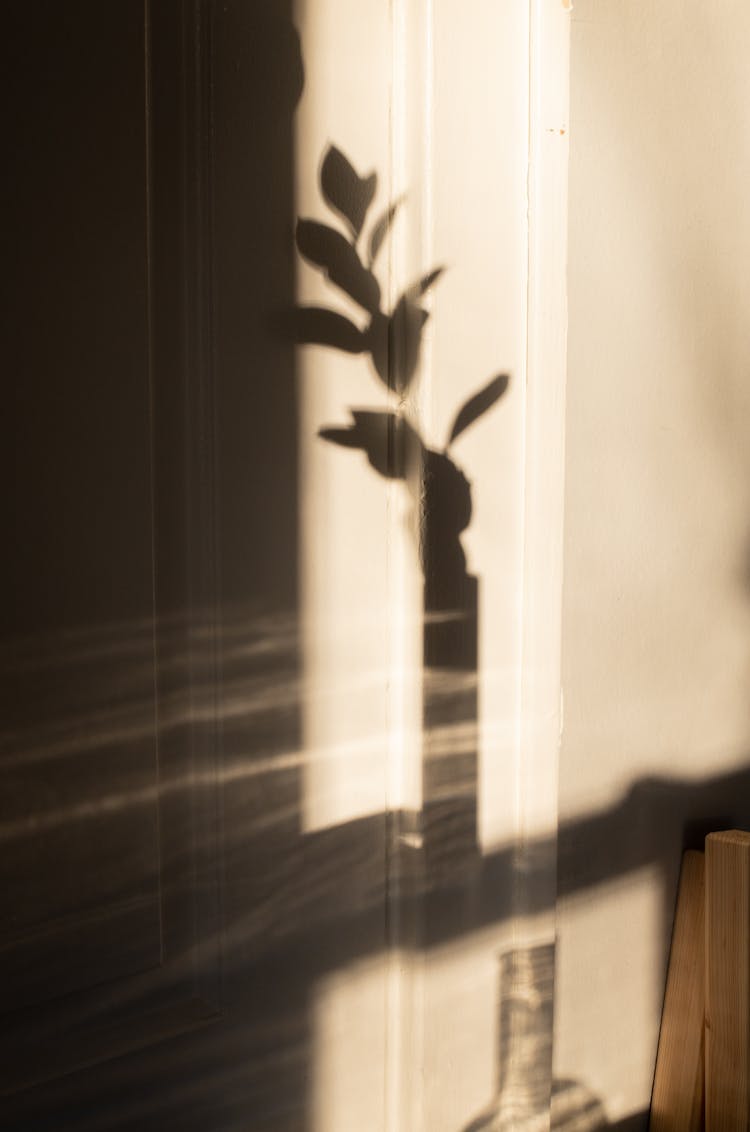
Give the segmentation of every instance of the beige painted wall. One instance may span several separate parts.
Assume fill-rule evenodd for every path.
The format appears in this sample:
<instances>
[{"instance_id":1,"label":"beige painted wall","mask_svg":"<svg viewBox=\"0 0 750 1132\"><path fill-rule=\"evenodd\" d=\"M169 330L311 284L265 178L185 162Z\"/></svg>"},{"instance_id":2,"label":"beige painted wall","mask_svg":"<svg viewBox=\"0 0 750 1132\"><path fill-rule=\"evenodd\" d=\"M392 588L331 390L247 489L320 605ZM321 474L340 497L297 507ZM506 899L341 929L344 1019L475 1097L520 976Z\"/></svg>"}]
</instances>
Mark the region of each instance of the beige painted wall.
<instances>
[{"instance_id":1,"label":"beige painted wall","mask_svg":"<svg viewBox=\"0 0 750 1132\"><path fill-rule=\"evenodd\" d=\"M303 636L305 831L313 834L390 814L465 797L477 815L477 837L471 832L470 873L456 871L461 828L452 820L444 873L419 892L420 946L415 949L396 921L399 877L388 873L388 952L340 966L311 989L311 1119L315 1132L355 1128L459 1132L500 1102L501 1069L528 1040L521 1024L502 1013L501 956L551 942L554 859L548 851L518 866L518 882L509 897L512 850L521 839L549 839L556 821L555 776L559 730L559 628L564 286L565 169L567 153L567 7L554 0L507 4L478 0L470 7L428 0L298 0L297 13L307 80L297 114L297 213L340 226L320 195L320 157L333 141L361 172L379 171L376 214L388 199L406 198L377 266L389 311L406 285L439 263L447 268L431 295L419 369L401 402L379 382L369 358L310 344L299 350L301 541L300 569ZM509 375L509 389L497 411L456 443L456 458L472 485L473 515L461 542L471 571L480 579L477 672L454 671L478 704L465 729L465 783L434 771L438 758L454 757L453 717L441 756L436 726L422 727L422 582L415 552L415 510L402 482L379 479L360 453L320 442L319 430L348 423L352 410L400 409L435 451L443 450L458 408L500 373ZM363 318L313 265L297 262L298 301ZM420 827L409 840L434 870L436 836ZM509 1096L502 1103L531 1108L538 1099ZM546 1063L534 1066L539 1079L550 1073ZM423 674L427 695L437 675Z\"/></svg>"},{"instance_id":2,"label":"beige painted wall","mask_svg":"<svg viewBox=\"0 0 750 1132\"><path fill-rule=\"evenodd\" d=\"M572 20L567 441L563 639L564 728L560 770L561 825L620 804L638 820L630 828L612 818L610 842L599 847L615 861L627 858L632 837L659 844L664 852L597 885L581 887L561 856L556 1036L557 1074L581 1078L601 1097L613 1121L648 1107L659 1022L674 876L680 854L685 797L694 820L710 820L718 797L708 782L747 766L750 741L750 213L748 206L750 76L746 54L750 9L738 0L577 0ZM682 787L645 783L644 779L684 779ZM726 803L747 807L737 792Z\"/></svg>"}]
</instances>

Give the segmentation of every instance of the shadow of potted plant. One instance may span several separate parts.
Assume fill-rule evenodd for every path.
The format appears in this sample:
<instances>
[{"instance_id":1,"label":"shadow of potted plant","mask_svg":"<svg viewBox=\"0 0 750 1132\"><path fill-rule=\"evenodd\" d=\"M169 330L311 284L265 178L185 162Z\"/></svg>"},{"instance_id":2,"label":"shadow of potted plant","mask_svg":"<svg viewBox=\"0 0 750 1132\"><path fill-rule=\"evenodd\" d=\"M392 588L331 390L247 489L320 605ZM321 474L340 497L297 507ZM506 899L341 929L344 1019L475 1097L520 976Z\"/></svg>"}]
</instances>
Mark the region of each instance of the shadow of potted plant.
<instances>
[{"instance_id":1,"label":"shadow of potted plant","mask_svg":"<svg viewBox=\"0 0 750 1132\"><path fill-rule=\"evenodd\" d=\"M497 375L466 401L456 414L444 449L431 449L406 418L401 408L418 368L423 331L430 314L421 302L443 273L445 267L437 266L406 287L391 311L383 310L381 287L373 268L390 234L403 200L392 202L367 226L367 219L378 189L376 172L360 176L342 151L331 145L324 156L320 171L320 189L327 206L344 222L345 230L311 219L298 219L295 242L301 255L364 311L361 326L337 310L313 305L299 307L293 312L296 342L326 346L354 355L368 355L376 376L398 399L399 408L386 410L352 409L350 423L322 428L319 435L326 441L364 452L372 468L385 479L404 481L420 514L420 563L423 571L425 624L424 659L431 666L477 669L477 579L468 573L460 536L469 526L472 515L471 483L449 451L458 438L502 397L509 385L508 375Z\"/></svg>"}]
</instances>

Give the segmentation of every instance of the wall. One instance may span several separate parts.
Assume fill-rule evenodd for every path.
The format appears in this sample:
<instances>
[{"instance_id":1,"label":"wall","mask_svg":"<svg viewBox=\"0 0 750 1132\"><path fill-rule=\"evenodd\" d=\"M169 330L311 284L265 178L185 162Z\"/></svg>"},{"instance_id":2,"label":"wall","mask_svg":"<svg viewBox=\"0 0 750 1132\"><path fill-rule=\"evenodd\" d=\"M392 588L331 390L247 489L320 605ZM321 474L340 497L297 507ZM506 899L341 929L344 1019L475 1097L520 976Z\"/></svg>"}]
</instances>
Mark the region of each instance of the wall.
<instances>
[{"instance_id":1,"label":"wall","mask_svg":"<svg viewBox=\"0 0 750 1132\"><path fill-rule=\"evenodd\" d=\"M580 1076L601 1097L610 1118L626 1117L649 1106L677 869L683 844L700 843L707 827L748 822L750 607L748 600L750 338L747 310L750 216L745 203L750 151L746 114L750 89L744 46L750 25L747 7L737 2L577 0L572 20L568 391L563 640L564 733L560 769L560 887L556 1041L557 1074Z\"/></svg>"},{"instance_id":2,"label":"wall","mask_svg":"<svg viewBox=\"0 0 750 1132\"><path fill-rule=\"evenodd\" d=\"M53 739L35 734L48 657L37 640L21 678L32 733L26 747L4 732L13 810L0 813L0 837L29 862L23 875L6 851L12 947L18 895L57 894L75 871L58 852L39 856L47 826L74 844L105 895L117 890L125 855L112 840L120 814L159 894L146 896L156 946L113 973L111 938L133 959L133 937L109 929L102 947L44 946L93 985L70 995L22 939L19 965L48 975L48 1002L4 1034L2 1127L109 1128L331 1132L353 1128L447 1131L544 1123L549 1109L559 676L567 4L359 0L123 0L112 17L84 1L16 14L17 52L53 57L61 79L27 97L27 70L17 67L19 148L34 157L12 180L21 283L12 358L24 380L13 405L19 467L38 459L43 491L13 489L18 546L8 558L34 598L6 609L27 630L65 572L81 601L69 610L73 630L87 616L118 673L69 723L70 687L91 689L90 670L108 674L97 649L81 648L86 665L52 676L62 711ZM399 211L372 271L360 262L383 209L399 200ZM156 731L146 784L122 737ZM67 766L91 746L97 782L84 798ZM118 12L128 29L127 84L112 83ZM349 190L366 194L372 170L378 183L363 233L355 230ZM331 182L322 161L332 145L345 153ZM144 616L134 650L121 621ZM96 604L120 582L124 604ZM92 901L83 919L98 923L102 901Z\"/></svg>"},{"instance_id":3,"label":"wall","mask_svg":"<svg viewBox=\"0 0 750 1132\"><path fill-rule=\"evenodd\" d=\"M297 202L301 220L331 226L350 240L352 233L325 191L326 154L334 144L363 178L378 174L365 229L353 242L362 253L373 224L390 200L402 202L376 266L382 308L392 312L406 288L436 267L445 269L421 298L427 312L418 364L405 382L395 362L386 376L378 369L368 311L347 286L345 250L331 251L327 276L306 237L313 229L297 228L301 509L300 586L304 699L301 704L306 837L356 835L357 824L389 816L386 828L386 948L341 964L312 985L311 1097L313 1132L368 1127L457 1131L490 1119L506 1081L516 1020L509 1002L521 993L548 992L549 950L539 951L518 976L506 953L550 942L558 734L566 11L559 4L300 2L295 10L305 59L305 88L296 115ZM422 597L457 547L446 540L434 562L424 557L433 521L451 527L455 497L451 487L431 510L428 461L450 459L471 487L471 521L459 530L469 581L476 583L474 658L467 661L457 637L433 656L433 629L456 614ZM374 434L356 433L354 413L393 417L423 439L416 502L408 480L380 460ZM515 1049L514 1119L547 1110L550 1081L547 1034L541 1034L530 1056ZM472 429L448 444L460 407L499 373L509 378L505 394ZM535 860L516 853L523 838L546 848Z\"/></svg>"}]
</instances>

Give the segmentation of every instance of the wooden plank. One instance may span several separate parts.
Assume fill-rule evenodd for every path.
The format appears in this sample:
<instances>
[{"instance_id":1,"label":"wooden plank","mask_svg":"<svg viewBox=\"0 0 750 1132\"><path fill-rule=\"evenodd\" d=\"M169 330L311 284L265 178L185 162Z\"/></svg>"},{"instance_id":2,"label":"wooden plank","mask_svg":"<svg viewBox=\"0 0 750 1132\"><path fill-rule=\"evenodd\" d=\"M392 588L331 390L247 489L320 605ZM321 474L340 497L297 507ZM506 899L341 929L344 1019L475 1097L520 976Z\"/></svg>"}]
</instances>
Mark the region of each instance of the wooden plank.
<instances>
[{"instance_id":1,"label":"wooden plank","mask_svg":"<svg viewBox=\"0 0 750 1132\"><path fill-rule=\"evenodd\" d=\"M750 832L726 831L708 835L706 842L706 1132L745 1132L750 1126L750 999L749 995L750 941Z\"/></svg>"},{"instance_id":2,"label":"wooden plank","mask_svg":"<svg viewBox=\"0 0 750 1132\"><path fill-rule=\"evenodd\" d=\"M691 851L684 854L678 893L651 1105L650 1132L701 1132L703 1124L704 1071L704 994L705 934L704 853Z\"/></svg>"}]
</instances>

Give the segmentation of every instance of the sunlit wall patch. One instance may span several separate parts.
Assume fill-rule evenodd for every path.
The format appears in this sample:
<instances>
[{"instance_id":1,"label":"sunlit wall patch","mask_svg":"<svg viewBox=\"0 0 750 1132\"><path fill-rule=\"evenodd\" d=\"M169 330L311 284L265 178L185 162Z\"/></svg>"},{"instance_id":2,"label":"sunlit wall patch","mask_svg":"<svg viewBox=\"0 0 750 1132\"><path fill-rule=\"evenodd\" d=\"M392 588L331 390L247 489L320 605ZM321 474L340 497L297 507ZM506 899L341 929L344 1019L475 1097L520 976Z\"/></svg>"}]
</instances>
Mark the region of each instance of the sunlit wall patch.
<instances>
[{"instance_id":1,"label":"sunlit wall patch","mask_svg":"<svg viewBox=\"0 0 750 1132\"><path fill-rule=\"evenodd\" d=\"M301 475L301 582L304 680L303 735L306 758L303 825L312 830L420 803L420 574L411 549L418 515L402 482L389 481L384 490L363 457L352 459L320 434L348 420L350 408L362 405L373 413L389 413L399 401L387 385L394 332L415 316L415 304L393 295L409 235L407 209L392 156L392 25L387 7L371 3L356 8L329 0L299 15L308 82L297 115L298 218L295 235L299 300L290 325L298 345ZM404 360L416 385L417 356Z\"/></svg>"},{"instance_id":2,"label":"sunlit wall patch","mask_svg":"<svg viewBox=\"0 0 750 1132\"><path fill-rule=\"evenodd\" d=\"M372 1102L376 1127L420 1126L403 1117L419 1108L421 1068L438 1053L441 1036L423 1028L458 975L451 959L433 980L428 896L449 882L466 885L468 910L486 860L511 859L520 833L532 833L523 800L524 617L533 606L535 578L526 573L529 521L528 462L543 455L529 439L528 386L530 269L529 182L531 29L533 5L502 6L483 0L467 13L428 1L348 5L342 0L321 0L298 11L307 83L297 114L297 210L290 240L297 272L297 301L287 323L297 347L301 473L301 580L304 682L303 731L304 786L303 829L309 833L381 818L385 832L384 894L386 965L318 986L322 1012L315 1040L316 1132L350 1127L358 1096L339 1092L356 1044L358 1003L383 992L382 1048L370 1050L369 1073L382 1075L385 1103ZM419 858L413 938L401 936L398 858L399 852ZM432 1080L424 1086L439 1127L449 1111L469 1124L478 1112L479 1088L442 1105L449 1082ZM482 916L513 919L515 907L506 890L488 897ZM498 940L487 935L478 947L487 970L496 968ZM496 1002L478 1005L487 1033L496 1025ZM327 1109L325 1078L342 1104ZM394 1052L408 1049L413 1074ZM335 998L336 1027L324 1021ZM356 1059L355 1077L369 1068Z\"/></svg>"}]
</instances>

